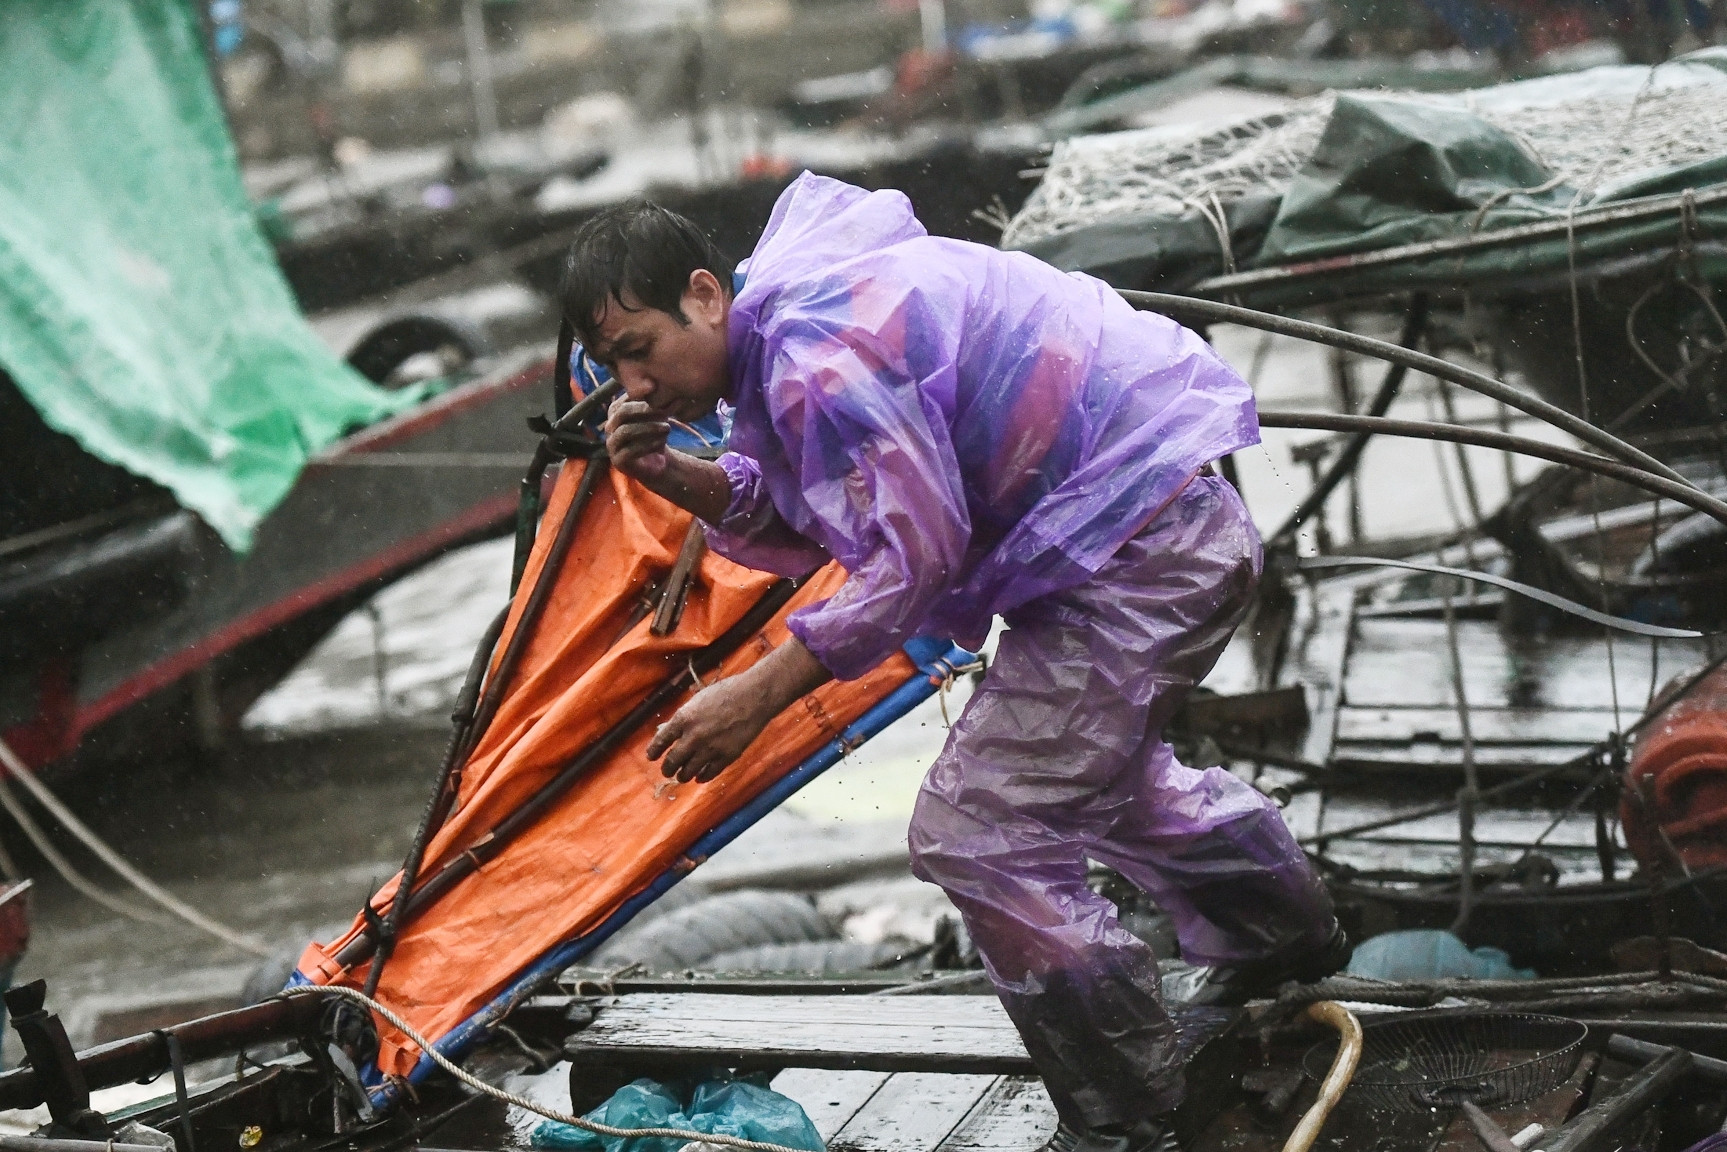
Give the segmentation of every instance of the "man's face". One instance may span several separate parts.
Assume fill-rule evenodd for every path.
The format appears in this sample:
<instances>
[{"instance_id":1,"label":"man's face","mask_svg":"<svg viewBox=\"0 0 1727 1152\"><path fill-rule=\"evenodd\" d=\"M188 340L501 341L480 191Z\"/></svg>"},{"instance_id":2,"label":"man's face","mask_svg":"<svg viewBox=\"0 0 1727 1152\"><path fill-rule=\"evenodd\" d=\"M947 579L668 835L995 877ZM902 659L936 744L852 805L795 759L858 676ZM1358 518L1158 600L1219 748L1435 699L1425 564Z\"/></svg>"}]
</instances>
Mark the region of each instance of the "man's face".
<instances>
[{"instance_id":1,"label":"man's face","mask_svg":"<svg viewBox=\"0 0 1727 1152\"><path fill-rule=\"evenodd\" d=\"M680 303L686 322L665 311L644 307L631 297L622 303L609 299L595 326L596 338L588 353L611 370L631 399L644 402L664 417L692 423L706 414L730 392L727 332L730 298L710 272L700 269L694 271Z\"/></svg>"}]
</instances>

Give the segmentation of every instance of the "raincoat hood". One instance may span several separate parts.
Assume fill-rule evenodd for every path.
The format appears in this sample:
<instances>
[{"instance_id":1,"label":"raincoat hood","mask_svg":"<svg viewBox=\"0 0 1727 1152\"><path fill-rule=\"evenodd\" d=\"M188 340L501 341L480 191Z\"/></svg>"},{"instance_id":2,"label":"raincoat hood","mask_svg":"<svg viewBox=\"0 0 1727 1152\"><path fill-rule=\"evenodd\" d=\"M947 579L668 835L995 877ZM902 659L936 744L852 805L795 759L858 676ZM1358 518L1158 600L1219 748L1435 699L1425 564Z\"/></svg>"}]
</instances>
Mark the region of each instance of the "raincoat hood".
<instances>
[{"instance_id":1,"label":"raincoat hood","mask_svg":"<svg viewBox=\"0 0 1727 1152\"><path fill-rule=\"evenodd\" d=\"M733 307L746 307L773 292L773 285L820 272L853 257L928 235L903 193L891 190L869 191L805 171L780 196L753 254L739 269L746 274L746 283Z\"/></svg>"}]
</instances>

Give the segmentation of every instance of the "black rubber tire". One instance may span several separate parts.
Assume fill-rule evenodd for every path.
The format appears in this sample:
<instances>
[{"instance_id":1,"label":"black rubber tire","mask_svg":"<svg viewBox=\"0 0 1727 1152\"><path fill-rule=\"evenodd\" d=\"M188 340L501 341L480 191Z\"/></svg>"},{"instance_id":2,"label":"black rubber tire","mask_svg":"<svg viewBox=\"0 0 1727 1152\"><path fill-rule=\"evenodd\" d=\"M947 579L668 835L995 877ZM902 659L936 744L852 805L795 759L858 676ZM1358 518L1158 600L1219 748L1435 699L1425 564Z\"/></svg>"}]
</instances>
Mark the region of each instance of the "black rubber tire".
<instances>
[{"instance_id":1,"label":"black rubber tire","mask_svg":"<svg viewBox=\"0 0 1727 1152\"><path fill-rule=\"evenodd\" d=\"M636 963L649 972L674 972L700 966L717 954L765 945L831 940L838 936L833 926L818 912L809 896L787 892L747 889L708 897L655 919L640 930L610 940L587 959L585 967L613 968Z\"/></svg>"},{"instance_id":2,"label":"black rubber tire","mask_svg":"<svg viewBox=\"0 0 1727 1152\"><path fill-rule=\"evenodd\" d=\"M865 942L841 940L763 945L720 953L702 962L705 970L727 973L768 973L802 975L820 975L866 972L892 966L910 953L919 950L917 945L902 941Z\"/></svg>"}]
</instances>

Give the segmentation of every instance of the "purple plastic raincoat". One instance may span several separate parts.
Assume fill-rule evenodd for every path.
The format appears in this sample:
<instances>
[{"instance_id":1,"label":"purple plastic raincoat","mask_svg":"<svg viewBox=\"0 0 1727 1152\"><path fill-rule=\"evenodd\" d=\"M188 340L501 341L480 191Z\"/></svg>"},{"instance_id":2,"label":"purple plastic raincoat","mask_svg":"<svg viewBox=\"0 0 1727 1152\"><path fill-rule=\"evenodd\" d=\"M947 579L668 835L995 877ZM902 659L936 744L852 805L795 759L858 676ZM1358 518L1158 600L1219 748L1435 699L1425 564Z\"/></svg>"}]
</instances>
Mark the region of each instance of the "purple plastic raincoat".
<instances>
[{"instance_id":1,"label":"purple plastic raincoat","mask_svg":"<svg viewBox=\"0 0 1727 1152\"><path fill-rule=\"evenodd\" d=\"M1084 274L1064 274L1032 257L927 235L899 192L873 193L806 173L780 196L731 312L729 342L734 394L733 454L721 459L733 481L733 505L711 544L740 564L800 576L832 556L854 575L842 594L792 616L792 629L836 676L856 678L918 633L980 644L995 614L1087 579L1204 464L1259 440L1250 390L1201 338L1161 316L1136 312L1105 284Z\"/></svg>"},{"instance_id":2,"label":"purple plastic raincoat","mask_svg":"<svg viewBox=\"0 0 1727 1152\"><path fill-rule=\"evenodd\" d=\"M731 506L708 540L720 553L749 566L796 577L835 557L852 573L838 595L793 614L790 628L837 677L857 677L915 634L945 635L976 646L998 613L1009 621L995 661L927 778L910 829L915 870L952 896L1063 1117L1079 1126L1125 1122L1167 1111L1181 1098L1174 1030L1159 998L1156 959L1085 883L1087 857L1113 865L1173 916L1186 957L1200 964L1252 958L1323 941L1333 925L1329 900L1272 804L1221 769L1198 772L1177 763L1160 730L1188 691L1208 672L1247 607L1260 564L1258 536L1232 486L1200 471L1211 461L1259 440L1251 391L1200 337L1164 317L1134 311L1103 282L1020 255L926 235L905 198L804 174L779 199L731 310L732 451L719 460L732 482Z\"/></svg>"}]
</instances>

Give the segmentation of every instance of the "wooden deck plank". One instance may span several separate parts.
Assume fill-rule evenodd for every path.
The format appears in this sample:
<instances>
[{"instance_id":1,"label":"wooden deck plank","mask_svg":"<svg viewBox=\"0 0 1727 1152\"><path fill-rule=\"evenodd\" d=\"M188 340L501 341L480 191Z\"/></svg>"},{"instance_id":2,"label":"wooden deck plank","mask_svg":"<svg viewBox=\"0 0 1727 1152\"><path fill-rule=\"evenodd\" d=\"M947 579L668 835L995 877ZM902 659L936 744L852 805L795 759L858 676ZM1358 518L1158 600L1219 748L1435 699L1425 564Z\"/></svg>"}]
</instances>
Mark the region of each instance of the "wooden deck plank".
<instances>
[{"instance_id":1,"label":"wooden deck plank","mask_svg":"<svg viewBox=\"0 0 1727 1152\"><path fill-rule=\"evenodd\" d=\"M866 1068L881 1071L934 1071L977 1074L1029 1073L1034 1070L1014 1027L994 996L868 997L643 994L622 997L601 1009L595 1022L566 1043L566 1054L576 1062L627 1062L631 1065L721 1063L742 1067Z\"/></svg>"},{"instance_id":2,"label":"wooden deck plank","mask_svg":"<svg viewBox=\"0 0 1727 1152\"><path fill-rule=\"evenodd\" d=\"M1462 745L1428 743L1396 745L1351 742L1339 745L1334 752L1333 764L1337 769L1362 777L1431 774L1436 781L1446 772L1456 772L1462 769ZM1574 760L1589 750L1589 745L1572 745L1477 746L1475 760L1483 779L1493 781L1530 770L1558 766ZM1559 779L1586 779L1590 774L1586 766L1570 774L1561 773Z\"/></svg>"},{"instance_id":3,"label":"wooden deck plank","mask_svg":"<svg viewBox=\"0 0 1727 1152\"><path fill-rule=\"evenodd\" d=\"M1592 745L1616 729L1612 709L1471 707L1470 712L1471 737L1479 745ZM1458 743L1462 738L1461 724L1455 707L1347 706L1339 709L1338 744L1356 741L1391 743Z\"/></svg>"},{"instance_id":4,"label":"wooden deck plank","mask_svg":"<svg viewBox=\"0 0 1727 1152\"><path fill-rule=\"evenodd\" d=\"M1598 634L1550 636L1535 644L1502 634L1496 621L1461 621L1457 623L1467 698L1474 707L1514 707L1613 708L1613 687L1607 676L1607 645ZM1344 681L1344 702L1355 707L1378 706L1446 707L1453 702L1444 621L1427 619L1357 618ZM1654 669L1660 681L1705 659L1704 642L1685 640L1648 641L1620 635L1613 644L1620 707L1628 721L1641 711Z\"/></svg>"},{"instance_id":5,"label":"wooden deck plank","mask_svg":"<svg viewBox=\"0 0 1727 1152\"><path fill-rule=\"evenodd\" d=\"M1055 1109L1040 1078L1007 1076L997 1081L940 1147L939 1152L1035 1152L1055 1131L1057 1120Z\"/></svg>"},{"instance_id":6,"label":"wooden deck plank","mask_svg":"<svg viewBox=\"0 0 1727 1152\"><path fill-rule=\"evenodd\" d=\"M719 1064L743 1068L786 1068L869 1069L888 1072L919 1071L973 1074L1030 1074L1035 1071L1014 1027L994 996L961 995L884 997L642 994L619 997L600 1008L595 1023L566 1040L565 1052L574 1063L656 1067ZM1185 1060L1226 1029L1235 1014L1218 1009L1178 1009L1174 1014Z\"/></svg>"},{"instance_id":7,"label":"wooden deck plank","mask_svg":"<svg viewBox=\"0 0 1727 1152\"><path fill-rule=\"evenodd\" d=\"M1325 585L1313 599L1304 598L1290 629L1289 651L1282 662L1275 687L1302 686L1306 689L1310 720L1307 731L1301 743L1301 756L1307 763L1322 764L1329 762L1335 738L1337 708L1345 698L1344 686L1354 628L1353 614L1356 594L1353 588Z\"/></svg>"},{"instance_id":8,"label":"wooden deck plank","mask_svg":"<svg viewBox=\"0 0 1727 1152\"><path fill-rule=\"evenodd\" d=\"M986 1075L956 1075L935 1073L903 1072L891 1076L854 1115L829 1144L830 1152L934 1152L972 1112L979 1101L1000 1079Z\"/></svg>"},{"instance_id":9,"label":"wooden deck plank","mask_svg":"<svg viewBox=\"0 0 1727 1152\"><path fill-rule=\"evenodd\" d=\"M804 1110L826 1144L830 1142L893 1074L884 1072L861 1070L827 1070L792 1068L780 1072L771 1082L772 1088L797 1102Z\"/></svg>"}]
</instances>

